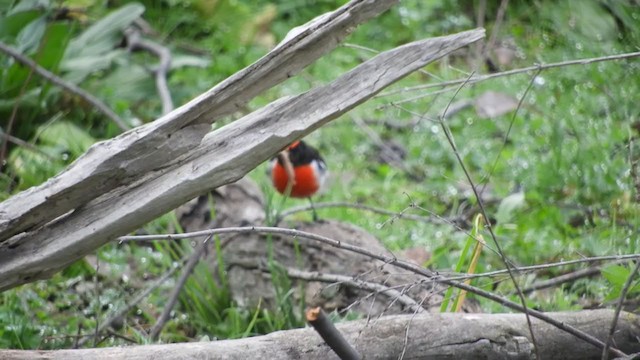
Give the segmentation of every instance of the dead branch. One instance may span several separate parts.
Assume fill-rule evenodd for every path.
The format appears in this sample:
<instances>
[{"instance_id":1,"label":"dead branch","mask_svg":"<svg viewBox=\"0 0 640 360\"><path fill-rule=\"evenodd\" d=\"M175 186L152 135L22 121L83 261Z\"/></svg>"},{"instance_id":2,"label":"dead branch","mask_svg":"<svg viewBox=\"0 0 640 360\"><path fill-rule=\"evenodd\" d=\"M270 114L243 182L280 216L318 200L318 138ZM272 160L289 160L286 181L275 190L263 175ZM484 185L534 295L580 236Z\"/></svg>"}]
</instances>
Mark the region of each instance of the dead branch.
<instances>
[{"instance_id":1,"label":"dead branch","mask_svg":"<svg viewBox=\"0 0 640 360\"><path fill-rule=\"evenodd\" d=\"M111 326L115 322L122 318L143 300L159 287L177 271L185 262L184 259L179 262L180 266L172 267L145 289L139 292L132 300L128 301L126 306L113 312L104 322L100 323L96 331L97 333L101 333ZM76 344L74 348L84 345L91 338L85 337L81 339L77 338ZM79 326L78 335L80 335L81 328Z\"/></svg>"},{"instance_id":2,"label":"dead branch","mask_svg":"<svg viewBox=\"0 0 640 360\"><path fill-rule=\"evenodd\" d=\"M331 50L358 25L380 14L395 4L399 0L353 0L337 10L326 14L292 31L290 36L276 48L253 64L235 74L195 99L152 123L139 127L111 140L95 144L65 171L43 184L18 194L0 204L0 243L22 232L31 231L117 188L131 184L154 171L162 171L166 166L200 145L203 138L211 128L209 124L241 107L258 94L292 76ZM478 40L469 38L468 42ZM283 140L281 148L286 144Z\"/></svg>"},{"instance_id":3,"label":"dead branch","mask_svg":"<svg viewBox=\"0 0 640 360\"><path fill-rule=\"evenodd\" d=\"M157 68L153 70L155 76L156 88L162 104L162 115L166 114L170 112L174 109L174 106L170 91L167 84L168 73L171 65L171 53L167 47L147 39L142 38L140 32L133 28L130 28L125 31L125 36L127 40L127 45L130 50L145 50L157 56L159 60L159 64Z\"/></svg>"},{"instance_id":4,"label":"dead branch","mask_svg":"<svg viewBox=\"0 0 640 360\"><path fill-rule=\"evenodd\" d=\"M640 57L640 52L635 52L612 55L590 58L571 60L553 63L543 64L537 64L532 66L505 71L496 73L480 75L475 75L470 78L459 79L430 84L420 85L384 92L375 97L384 97L406 92L417 91L432 88L444 88L450 86L459 85L464 83L473 84L491 79L536 71L575 65L586 65L598 62L602 62L629 59L630 58ZM392 103L395 105L416 100L424 97L433 95L435 93L430 93L417 96L412 98L399 101ZM452 88L446 91L454 90L457 88Z\"/></svg>"},{"instance_id":5,"label":"dead branch","mask_svg":"<svg viewBox=\"0 0 640 360\"><path fill-rule=\"evenodd\" d=\"M102 113L111 120L123 131L129 130L130 128L118 115L99 99L75 85L64 80L53 73L40 66L34 61L23 55L19 52L2 42L0 42L0 51L12 57L19 62L33 70L37 74L46 80L63 89L79 97Z\"/></svg>"},{"instance_id":6,"label":"dead branch","mask_svg":"<svg viewBox=\"0 0 640 360\"><path fill-rule=\"evenodd\" d=\"M344 337L331 321L320 307L317 307L312 309L307 310L305 314L307 322L312 326L325 342L338 356L342 360L357 360L362 359L362 355L358 353Z\"/></svg>"},{"instance_id":7,"label":"dead branch","mask_svg":"<svg viewBox=\"0 0 640 360\"><path fill-rule=\"evenodd\" d=\"M487 214L484 202L478 191L476 186L459 152L448 124L441 118L440 125L450 146L453 151L458 163L463 171L469 185L470 185L479 207L487 229L491 237L499 255L506 268L508 274L511 279L519 298L529 326L531 339L535 350L536 356L539 357L539 349L531 323L530 312L527 305L526 300L516 279L512 270L512 263L502 249L502 247L496 236L492 225ZM461 89L468 83L466 82L462 83L449 102L443 112L443 116L447 112L449 107ZM598 346L600 345L592 341L594 339L588 339L586 337L582 339ZM523 98L527 95L525 91ZM470 79L473 75L472 73L469 77Z\"/></svg>"},{"instance_id":8,"label":"dead branch","mask_svg":"<svg viewBox=\"0 0 640 360\"><path fill-rule=\"evenodd\" d=\"M412 312L419 313L426 312L424 308L417 302L409 296L388 286L374 282L365 281L356 277L334 274L328 274L324 273L303 271L290 268L286 268L287 274L290 278L312 281L316 281L328 283L344 285L385 295L401 304Z\"/></svg>"},{"instance_id":9,"label":"dead branch","mask_svg":"<svg viewBox=\"0 0 640 360\"><path fill-rule=\"evenodd\" d=\"M473 314L445 313L438 314L386 316L375 320L365 320L336 324L336 326L349 342L367 359L397 359L403 348L406 328L409 324L405 359L430 359L439 358L462 359L533 359L534 355L524 314ZM41 351L0 350L0 359L49 359L53 360L102 359L124 358L137 360L146 359L173 359L177 358L204 359L220 358L229 359L336 359L335 354L317 335L312 328L274 332L268 335L235 340L90 349ZM533 325L540 348L540 357L544 359L600 359L601 352L593 347L584 346L584 342L548 324L534 319ZM604 341L607 337L608 327L614 315L613 310L594 310L576 312L552 313L548 315L572 326L583 330ZM640 320L636 314L623 312L614 337L615 344L626 353L640 352L640 343L636 340L640 333Z\"/></svg>"},{"instance_id":10,"label":"dead branch","mask_svg":"<svg viewBox=\"0 0 640 360\"><path fill-rule=\"evenodd\" d=\"M161 314L152 328L149 333L149 339L156 342L164 326L169 319L170 315L185 284L190 275L204 253L206 246L206 242L212 237L208 237L207 239L198 244L198 245L193 251L187 262L183 268L179 278L172 290L168 298Z\"/></svg>"},{"instance_id":11,"label":"dead branch","mask_svg":"<svg viewBox=\"0 0 640 360\"><path fill-rule=\"evenodd\" d=\"M391 211L381 208L359 203L339 202L325 202L315 203L315 201L313 207L317 209L330 208L350 208L367 211L383 215L394 217L399 219L416 221L426 223L437 223L445 224L449 222L453 222L456 221L440 217L428 217ZM278 220L283 219L297 213L311 211L311 205L304 205L302 206L293 207L280 212Z\"/></svg>"},{"instance_id":12,"label":"dead branch","mask_svg":"<svg viewBox=\"0 0 640 360\"><path fill-rule=\"evenodd\" d=\"M617 331L617 326L622 308L625 298L631 288L634 281L636 275L640 269L640 262L637 262L633 270L629 275L620 293L618 302L614 311L614 315L609 328L609 333L605 343L602 353L602 360L607 360L609 357L609 350L611 345L615 344L614 339L615 332Z\"/></svg>"},{"instance_id":13,"label":"dead branch","mask_svg":"<svg viewBox=\"0 0 640 360\"><path fill-rule=\"evenodd\" d=\"M58 159L47 153L36 146L28 142L14 136L4 133L0 128L0 135L3 139L16 145L24 148L32 152L40 155L48 159L49 161L54 162L58 160ZM0 155L0 160L2 157Z\"/></svg>"},{"instance_id":14,"label":"dead branch","mask_svg":"<svg viewBox=\"0 0 640 360\"><path fill-rule=\"evenodd\" d=\"M329 84L295 97L280 100L267 106L209 134L194 148L192 142L197 142L199 132L191 128L191 136L175 136L164 139L163 149L175 156L187 149L192 149L178 159L166 159L167 153L160 156L153 150L144 147L137 149L142 152L136 161L110 164L101 170L118 173L125 167L137 175L139 166L149 171L149 164L140 161L158 162L153 156L160 157L165 161L161 169L149 173L130 186L123 186L87 203L68 214L34 231L22 234L0 244L0 290L49 276L113 238L127 233L189 200L211 189L237 180L294 140L300 138L341 115L374 95L393 82L456 49L478 40L484 36L484 30L473 30L453 35L414 42L383 53L360 65ZM13 212L7 212L8 208L22 204L34 194L37 202L39 195L28 190L0 209L10 218ZM40 210L60 209L58 201L49 198L42 201ZM100 192L103 187L96 185L98 189L90 186L75 193ZM79 161L66 174L80 171ZM150 127L143 127L129 133L146 132ZM60 177L55 177L48 185L55 187ZM90 150L85 160L98 152ZM109 182L108 177L99 181ZM47 189L47 183L39 189ZM24 213L19 219L25 220Z\"/></svg>"},{"instance_id":15,"label":"dead branch","mask_svg":"<svg viewBox=\"0 0 640 360\"><path fill-rule=\"evenodd\" d=\"M199 231L188 234L156 235L128 236L121 237L118 241L141 240L146 240L157 238L179 239L185 236L192 236L212 235L232 233L260 233L292 236L297 239L305 239L325 244L334 247L359 254L414 273L425 277L433 281L458 288L493 301L512 310L524 312L528 323L532 324L530 317L534 317L554 326L600 349L605 348L605 343L596 338L592 335L550 316L543 312L531 309L488 291L467 284L463 282L454 281L428 269L403 260L354 245L320 235L292 229L268 227L251 226L249 227L231 227ZM619 349L611 347L609 351L618 356L625 356Z\"/></svg>"}]
</instances>

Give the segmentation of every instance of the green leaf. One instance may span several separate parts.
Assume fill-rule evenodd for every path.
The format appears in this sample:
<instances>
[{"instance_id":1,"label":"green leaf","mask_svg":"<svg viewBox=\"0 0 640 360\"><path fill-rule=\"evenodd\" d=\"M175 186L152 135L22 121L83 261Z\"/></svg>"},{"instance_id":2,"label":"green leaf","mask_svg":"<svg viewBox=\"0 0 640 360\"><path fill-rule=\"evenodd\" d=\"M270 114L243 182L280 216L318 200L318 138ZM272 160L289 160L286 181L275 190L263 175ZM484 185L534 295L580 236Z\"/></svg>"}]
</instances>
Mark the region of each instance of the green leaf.
<instances>
[{"instance_id":1,"label":"green leaf","mask_svg":"<svg viewBox=\"0 0 640 360\"><path fill-rule=\"evenodd\" d=\"M38 47L46 29L46 16L44 15L38 18L30 23L25 27L21 30L16 39L16 49L22 53L27 54L32 53L36 51Z\"/></svg>"},{"instance_id":2,"label":"green leaf","mask_svg":"<svg viewBox=\"0 0 640 360\"><path fill-rule=\"evenodd\" d=\"M60 66L62 71L65 72L64 79L73 83L79 83L86 78L89 74L109 68L115 59L123 55L125 51L121 49L117 49L106 53L93 55L89 54L69 59L65 59Z\"/></svg>"},{"instance_id":3,"label":"green leaf","mask_svg":"<svg viewBox=\"0 0 640 360\"><path fill-rule=\"evenodd\" d=\"M64 121L60 121L44 127L40 133L39 138L40 143L61 146L64 152L68 152L74 158L84 153L95 141L86 131L69 122Z\"/></svg>"},{"instance_id":4,"label":"green leaf","mask_svg":"<svg viewBox=\"0 0 640 360\"><path fill-rule=\"evenodd\" d=\"M514 218L514 214L519 210L523 209L527 205L524 192L517 192L509 195L502 200L497 210L496 217L498 224L504 224L510 222Z\"/></svg>"},{"instance_id":5,"label":"green leaf","mask_svg":"<svg viewBox=\"0 0 640 360\"><path fill-rule=\"evenodd\" d=\"M17 2L16 6L11 9L8 13L8 16L19 12L36 9L48 9L50 6L50 2L47 0L23 0Z\"/></svg>"},{"instance_id":6,"label":"green leaf","mask_svg":"<svg viewBox=\"0 0 640 360\"><path fill-rule=\"evenodd\" d=\"M48 70L55 73L63 57L66 48L69 42L71 30L67 24L61 23L52 23L47 27L45 35L36 59L39 65Z\"/></svg>"},{"instance_id":7,"label":"green leaf","mask_svg":"<svg viewBox=\"0 0 640 360\"><path fill-rule=\"evenodd\" d=\"M3 18L0 18L0 40L7 41L7 40L15 38L20 31L33 21L39 17L43 12L39 10L29 10L27 11L23 11L9 15Z\"/></svg>"},{"instance_id":8,"label":"green leaf","mask_svg":"<svg viewBox=\"0 0 640 360\"><path fill-rule=\"evenodd\" d=\"M628 277L630 273L629 268L619 265L612 265L606 267L602 270L602 274L614 287L622 288Z\"/></svg>"},{"instance_id":9,"label":"green leaf","mask_svg":"<svg viewBox=\"0 0 640 360\"><path fill-rule=\"evenodd\" d=\"M130 3L114 11L91 26L71 42L65 56L65 60L69 60L81 56L102 54L111 51L121 41L122 37L121 32L132 24L144 11L144 6L137 3Z\"/></svg>"},{"instance_id":10,"label":"green leaf","mask_svg":"<svg viewBox=\"0 0 640 360\"><path fill-rule=\"evenodd\" d=\"M108 100L113 99L125 99L129 104L144 100L149 98L154 99L157 97L155 87L155 82L146 69L139 65L132 64L128 66L120 66L102 81L101 88L101 92L100 96Z\"/></svg>"},{"instance_id":11,"label":"green leaf","mask_svg":"<svg viewBox=\"0 0 640 360\"><path fill-rule=\"evenodd\" d=\"M609 12L603 11L601 4L597 1L591 1L582 1L578 3L574 3L572 15L575 16L576 27L583 35L596 41L609 40L614 40L617 35L617 28L614 19Z\"/></svg>"}]
</instances>

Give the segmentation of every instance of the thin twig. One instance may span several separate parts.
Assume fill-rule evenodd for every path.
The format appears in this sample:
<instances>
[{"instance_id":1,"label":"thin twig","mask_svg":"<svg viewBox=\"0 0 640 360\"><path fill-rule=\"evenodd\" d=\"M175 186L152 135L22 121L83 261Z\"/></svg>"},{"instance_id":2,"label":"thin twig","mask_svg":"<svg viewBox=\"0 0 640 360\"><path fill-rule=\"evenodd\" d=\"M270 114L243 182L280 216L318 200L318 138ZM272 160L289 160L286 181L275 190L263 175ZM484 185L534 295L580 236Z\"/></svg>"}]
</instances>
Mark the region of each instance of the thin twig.
<instances>
[{"instance_id":1,"label":"thin twig","mask_svg":"<svg viewBox=\"0 0 640 360\"><path fill-rule=\"evenodd\" d=\"M406 353L406 351L408 347L409 336L409 332L410 326L416 315L416 313L413 313L411 317L407 323L405 327L405 334L403 342L403 349L399 357L398 358L399 360L403 360ZM420 305L422 306L422 305L427 298L426 295L422 300Z\"/></svg>"},{"instance_id":2,"label":"thin twig","mask_svg":"<svg viewBox=\"0 0 640 360\"><path fill-rule=\"evenodd\" d=\"M81 336L82 338L81 331L82 333L83 324L82 322L79 322L77 332L74 338L73 349L77 349L79 347L79 343Z\"/></svg>"},{"instance_id":3,"label":"thin twig","mask_svg":"<svg viewBox=\"0 0 640 360\"><path fill-rule=\"evenodd\" d=\"M541 73L542 69L539 69L532 77L523 95L519 100L518 104L511 118L511 120L500 149L498 153L491 169L487 175L484 179L479 182L485 182L480 192L483 193L485 189L499 162L501 156L508 142L509 136L510 134L516 119L516 117L524 101L530 90L533 86L538 75Z\"/></svg>"},{"instance_id":4,"label":"thin twig","mask_svg":"<svg viewBox=\"0 0 640 360\"><path fill-rule=\"evenodd\" d=\"M307 310L305 316L308 323L312 326L325 342L338 356L341 360L357 360L362 359L362 355L358 353L356 349L350 344L333 324L320 307L318 307Z\"/></svg>"},{"instance_id":5,"label":"thin twig","mask_svg":"<svg viewBox=\"0 0 640 360\"><path fill-rule=\"evenodd\" d=\"M315 281L329 283L339 284L358 289L370 291L385 295L397 301L405 307L411 310L411 311L421 313L427 311L422 307L412 298L388 286L373 282L362 280L354 277L336 274L319 273L315 271L309 272L290 268L286 268L287 275L292 278L310 281Z\"/></svg>"},{"instance_id":6,"label":"thin twig","mask_svg":"<svg viewBox=\"0 0 640 360\"><path fill-rule=\"evenodd\" d=\"M114 312L110 317L100 324L97 332L101 332L108 328L115 321L122 318L132 309L159 287L176 272L178 268L181 268L181 265L184 264L184 259L179 262L180 266L174 266L167 271L144 290L140 292L122 308ZM82 346L89 338L86 337L78 342L77 347Z\"/></svg>"},{"instance_id":7,"label":"thin twig","mask_svg":"<svg viewBox=\"0 0 640 360\"><path fill-rule=\"evenodd\" d=\"M375 145L380 149L383 154L388 154L387 159L386 159L391 165L396 167L400 169L408 175L415 178L416 174L412 174L412 170L408 167L402 158L388 145L382 140L378 134L374 131L360 118L356 115L351 115L352 120L360 129L364 134L368 136Z\"/></svg>"},{"instance_id":8,"label":"thin twig","mask_svg":"<svg viewBox=\"0 0 640 360\"><path fill-rule=\"evenodd\" d=\"M465 164L461 157L453 138L453 136L447 123L441 119L440 124L447 140L452 149L457 160L464 173L467 180L473 192L479 207L481 213L484 218L486 226L500 256L512 281L520 299L525 315L530 332L531 338L535 353L539 359L538 345L534 333L525 297L511 269L510 261L504 252L494 232L482 199L474 182ZM459 88L453 96L449 103L450 105L458 93L466 83L462 83ZM448 104L443 113L446 114L449 105ZM473 72L469 77L470 79L473 75Z\"/></svg>"},{"instance_id":9,"label":"thin twig","mask_svg":"<svg viewBox=\"0 0 640 360\"><path fill-rule=\"evenodd\" d=\"M3 132L0 128L0 136L7 141L15 144L33 152L42 155L50 161L57 161L57 159L49 154L43 151L36 146L28 142L16 137ZM0 154L0 159L4 158Z\"/></svg>"},{"instance_id":10,"label":"thin twig","mask_svg":"<svg viewBox=\"0 0 640 360\"><path fill-rule=\"evenodd\" d=\"M467 84L474 84L483 81L496 78L534 71L576 65L585 65L598 62L617 60L640 57L640 52L635 52L598 57L566 61L547 64L537 64L532 66L490 74L480 75L475 75L470 78L459 79L441 82L433 84L427 84L390 91L379 94L376 98L389 96L401 93L427 89L432 88L439 88L466 83ZM399 101L394 104L400 104L405 101ZM427 94L422 97L433 95Z\"/></svg>"},{"instance_id":11,"label":"thin twig","mask_svg":"<svg viewBox=\"0 0 640 360\"><path fill-rule=\"evenodd\" d=\"M98 280L98 276L100 267L100 260L99 256L96 256L96 264L95 273L93 277L93 280L96 298L95 307L96 305L95 312L95 324L94 341L93 346L96 347L98 342L99 332L100 319L99 315L99 311L101 307L100 300L100 292Z\"/></svg>"},{"instance_id":12,"label":"thin twig","mask_svg":"<svg viewBox=\"0 0 640 360\"><path fill-rule=\"evenodd\" d=\"M174 234L138 235L123 236L116 239L118 242L161 240L174 240L195 238L224 233L244 233L253 231L246 231L247 228L259 232L257 229L263 229L265 228L243 227L241 228L219 228L186 233ZM608 261L614 261L619 262L629 260L640 260L640 253L636 254L612 255L592 257L549 263L518 267L512 266L512 269L522 274L527 273L532 271L543 270L579 264ZM507 269L505 269L475 274L462 274L456 273L438 272L439 276L449 274L455 276L446 278L451 281L461 281L469 279L488 277L492 277L507 274ZM285 230L287 229L274 227L269 229L280 229ZM321 204L331 205L334 203L322 203ZM357 204L345 203L352 205L359 205ZM391 214L397 215L395 212ZM404 214L402 217L408 216ZM290 235L289 233L284 235Z\"/></svg>"},{"instance_id":13,"label":"thin twig","mask_svg":"<svg viewBox=\"0 0 640 360\"><path fill-rule=\"evenodd\" d=\"M208 240L214 235L210 235L209 237L200 243L198 245L194 250L183 269L177 282L173 288L169 296L163 311L152 328L149 334L149 338L153 341L157 341L158 337L164 326L169 319L171 311L172 311L183 288L190 275L204 253Z\"/></svg>"},{"instance_id":14,"label":"thin twig","mask_svg":"<svg viewBox=\"0 0 640 360\"><path fill-rule=\"evenodd\" d=\"M582 278L594 276L600 274L603 266L595 266L597 267L592 267L575 271L555 277L547 280L536 282L526 288L521 291L526 294L539 290L558 286L565 283L574 281Z\"/></svg>"},{"instance_id":15,"label":"thin twig","mask_svg":"<svg viewBox=\"0 0 640 360\"><path fill-rule=\"evenodd\" d=\"M139 344L137 340L118 333L112 330L108 329L106 331L108 335L118 338L119 338L133 344Z\"/></svg>"},{"instance_id":16,"label":"thin twig","mask_svg":"<svg viewBox=\"0 0 640 360\"><path fill-rule=\"evenodd\" d=\"M31 69L40 76L48 81L81 98L94 107L110 119L123 131L129 130L129 126L113 111L105 104L100 100L94 96L75 85L64 80L53 73L43 68L35 62L4 43L0 41L0 50Z\"/></svg>"},{"instance_id":17,"label":"thin twig","mask_svg":"<svg viewBox=\"0 0 640 360\"><path fill-rule=\"evenodd\" d=\"M487 0L480 0L478 5L478 9L476 15L476 28L484 28ZM480 42L473 45L474 47L476 63L474 69L479 69L484 60L483 56L484 52L484 45Z\"/></svg>"},{"instance_id":18,"label":"thin twig","mask_svg":"<svg viewBox=\"0 0 640 360\"><path fill-rule=\"evenodd\" d=\"M192 237L233 233L260 233L291 236L297 238L302 238L322 243L369 257L426 277L434 281L458 288L488 299L513 310L524 312L525 310L523 306L508 299L476 287L442 277L438 273L403 260L383 254L377 254L367 249L346 243L323 236L294 229L290 229L270 227L230 227L205 230L186 234L174 234L127 236L117 238L119 242L165 239L169 240ZM574 327L553 318L540 311L528 309L529 314L566 332L600 349L604 348L604 342ZM617 356L625 356L624 352L611 347L611 351L615 352Z\"/></svg>"},{"instance_id":19,"label":"thin twig","mask_svg":"<svg viewBox=\"0 0 640 360\"><path fill-rule=\"evenodd\" d=\"M162 113L166 114L170 112L174 109L173 101L167 83L168 72L170 69L172 57L169 49L159 44L141 37L140 32L133 28L130 28L125 31L125 35L127 40L127 45L130 50L145 50L155 55L159 58L159 66L153 71L155 74L156 87L162 104Z\"/></svg>"},{"instance_id":20,"label":"thin twig","mask_svg":"<svg viewBox=\"0 0 640 360\"><path fill-rule=\"evenodd\" d=\"M19 94L14 103L12 109L11 113L4 131L7 135L11 135L13 125L17 116L18 109L21 101L32 78L35 71L35 67L30 67L27 76L22 85L20 89ZM0 153L0 169L4 166L6 158L7 145L9 140L10 139L5 137L2 142ZM47 43L48 37L46 34L38 46L37 55L39 58L42 54L42 47ZM0 41L0 49L2 49L1 46L5 44ZM13 178L12 180L9 182L13 182Z\"/></svg>"},{"instance_id":21,"label":"thin twig","mask_svg":"<svg viewBox=\"0 0 640 360\"><path fill-rule=\"evenodd\" d=\"M497 37L499 31L503 21L505 12L509 2L509 0L502 0L499 7L496 15L496 19L493 26L490 37L483 49L481 62L484 62L487 57L488 52L492 49L495 44Z\"/></svg>"},{"instance_id":22,"label":"thin twig","mask_svg":"<svg viewBox=\"0 0 640 360\"><path fill-rule=\"evenodd\" d=\"M636 274L637 274L640 269L640 261L637 261L635 266L633 270L629 275L621 291L617 305L615 309L614 316L612 320L608 336L603 349L602 356L602 360L607 360L609 356L609 348L613 342L613 339L622 307L626 296L630 289Z\"/></svg>"},{"instance_id":23,"label":"thin twig","mask_svg":"<svg viewBox=\"0 0 640 360\"><path fill-rule=\"evenodd\" d=\"M437 217L429 217L403 213L404 212L399 213L376 207L358 203L338 202L323 202L314 204L315 209L328 208L350 208L367 211L383 215L394 216L399 219L409 220L427 223L441 223L445 224L451 222L455 222L455 220L446 219ZM290 216L297 213L311 211L311 207L307 205L290 208L280 213L280 219Z\"/></svg>"}]
</instances>

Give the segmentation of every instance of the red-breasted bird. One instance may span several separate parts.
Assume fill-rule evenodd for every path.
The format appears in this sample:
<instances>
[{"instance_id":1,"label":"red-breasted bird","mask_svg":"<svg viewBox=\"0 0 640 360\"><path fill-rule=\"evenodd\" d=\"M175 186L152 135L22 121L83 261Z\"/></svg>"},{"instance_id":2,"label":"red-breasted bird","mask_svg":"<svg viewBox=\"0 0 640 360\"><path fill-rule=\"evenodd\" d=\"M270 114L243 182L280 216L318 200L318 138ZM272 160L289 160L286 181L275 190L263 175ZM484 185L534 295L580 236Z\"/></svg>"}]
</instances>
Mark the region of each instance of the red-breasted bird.
<instances>
[{"instance_id":1,"label":"red-breasted bird","mask_svg":"<svg viewBox=\"0 0 640 360\"><path fill-rule=\"evenodd\" d=\"M311 201L311 196L320 190L324 183L327 173L327 166L317 150L300 140L293 142L293 143L275 157L271 164L270 170L272 182L277 191L284 195L296 198L307 198ZM317 216L311 202L313 213L314 220L317 220Z\"/></svg>"}]
</instances>

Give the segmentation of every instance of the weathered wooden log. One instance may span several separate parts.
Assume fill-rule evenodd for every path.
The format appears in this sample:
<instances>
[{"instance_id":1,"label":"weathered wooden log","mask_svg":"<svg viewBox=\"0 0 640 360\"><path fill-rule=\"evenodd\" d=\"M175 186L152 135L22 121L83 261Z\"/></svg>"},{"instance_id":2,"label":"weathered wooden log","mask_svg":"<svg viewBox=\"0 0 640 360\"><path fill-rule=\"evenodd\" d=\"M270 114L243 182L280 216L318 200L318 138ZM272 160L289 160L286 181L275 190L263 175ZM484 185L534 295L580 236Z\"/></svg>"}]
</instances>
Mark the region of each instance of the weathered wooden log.
<instances>
[{"instance_id":1,"label":"weathered wooden log","mask_svg":"<svg viewBox=\"0 0 640 360\"><path fill-rule=\"evenodd\" d=\"M524 314L475 314L443 313L445 314L405 315L388 316L372 320L364 320L337 324L337 327L350 343L367 359L398 359L402 353L404 359L534 359L535 356ZM0 359L47 359L51 360L108 359L156 360L169 359L281 359L302 359L315 360L336 359L336 356L313 329L307 328L272 333L268 335L242 339L205 342L71 350L39 351L0 350ZM601 359L600 350L546 323L533 318L533 326L541 357L546 360ZM554 318L578 328L600 339L605 341L614 312L610 310L594 310L574 312L550 313ZM614 340L616 346L626 353L640 352L640 320L637 315L622 312Z\"/></svg>"},{"instance_id":2,"label":"weathered wooden log","mask_svg":"<svg viewBox=\"0 0 640 360\"><path fill-rule=\"evenodd\" d=\"M159 170L196 147L210 130L209 124L241 107L261 92L291 77L337 46L355 27L392 7L399 0L354 0L334 11L320 16L306 24L292 30L284 41L272 51L248 67L240 71L188 103L155 121L127 132L111 140L95 144L87 153L73 163L67 170L39 186L31 188L0 203L0 243L23 231L30 231L118 187L130 184L151 171Z\"/></svg>"}]
</instances>

